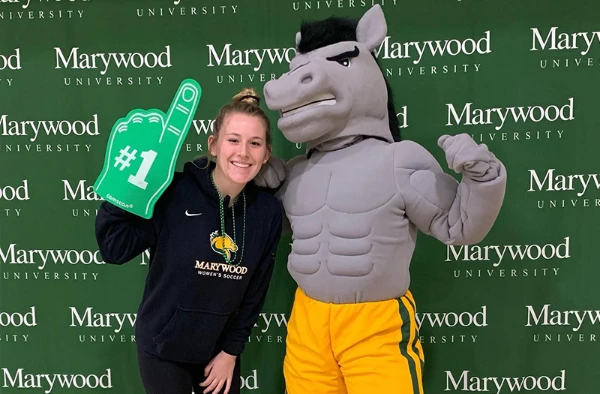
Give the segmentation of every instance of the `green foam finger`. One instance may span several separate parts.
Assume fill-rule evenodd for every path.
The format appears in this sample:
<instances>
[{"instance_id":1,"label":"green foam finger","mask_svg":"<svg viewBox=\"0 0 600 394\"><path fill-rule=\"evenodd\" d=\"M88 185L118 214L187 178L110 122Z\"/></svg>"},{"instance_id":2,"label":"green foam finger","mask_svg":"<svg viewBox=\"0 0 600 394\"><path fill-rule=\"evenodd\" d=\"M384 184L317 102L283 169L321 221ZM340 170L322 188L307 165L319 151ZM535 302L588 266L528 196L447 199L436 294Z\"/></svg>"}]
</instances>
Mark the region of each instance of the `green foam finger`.
<instances>
[{"instance_id":1,"label":"green foam finger","mask_svg":"<svg viewBox=\"0 0 600 394\"><path fill-rule=\"evenodd\" d=\"M161 135L159 142L163 142L163 138L172 134L177 137L176 141L182 141L181 137L185 135L191 124L199 102L202 92L200 85L194 79L185 79L180 85L168 110L166 115L166 119L163 132Z\"/></svg>"},{"instance_id":2,"label":"green foam finger","mask_svg":"<svg viewBox=\"0 0 600 394\"><path fill-rule=\"evenodd\" d=\"M113 124L105 153L105 164L101 173L95 183L94 189L100 190L103 183L111 168L119 166L119 157L115 153L118 148L115 148L114 141L129 130L131 124L141 122L145 119L157 119L161 124L161 129L163 128L164 122L164 115L161 111L155 110L150 110L136 109L129 112L126 117L119 119ZM121 163L121 166L128 165L128 161L126 164Z\"/></svg>"},{"instance_id":3,"label":"green foam finger","mask_svg":"<svg viewBox=\"0 0 600 394\"><path fill-rule=\"evenodd\" d=\"M129 112L126 117L118 119L113 125L106 149L103 168L94 185L94 189L96 193L117 206L145 218L151 217L152 208L157 196L156 187L148 187L149 180L157 176L148 177L149 164L154 160L152 146L152 135L157 140L164 127L165 115L162 111L154 109L148 110L136 109ZM166 178L166 174L159 177Z\"/></svg>"},{"instance_id":4,"label":"green foam finger","mask_svg":"<svg viewBox=\"0 0 600 394\"><path fill-rule=\"evenodd\" d=\"M152 217L154 206L156 202L172 181L178 156L196 111L202 91L198 83L190 79L186 79L180 85L166 114L158 109L137 109L130 111L126 117L118 119L113 125L106 150L104 166L94 186L96 193L112 203L130 212L147 219Z\"/></svg>"}]
</instances>

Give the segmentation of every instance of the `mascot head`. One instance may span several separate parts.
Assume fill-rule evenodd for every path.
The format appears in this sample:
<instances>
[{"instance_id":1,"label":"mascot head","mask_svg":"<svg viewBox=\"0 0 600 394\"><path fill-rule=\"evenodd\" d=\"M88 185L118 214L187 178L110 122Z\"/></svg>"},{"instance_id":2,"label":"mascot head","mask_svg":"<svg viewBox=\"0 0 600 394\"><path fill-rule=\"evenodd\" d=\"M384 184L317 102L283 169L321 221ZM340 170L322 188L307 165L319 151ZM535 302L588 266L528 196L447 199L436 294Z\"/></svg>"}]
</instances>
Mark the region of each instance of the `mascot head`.
<instances>
[{"instance_id":1,"label":"mascot head","mask_svg":"<svg viewBox=\"0 0 600 394\"><path fill-rule=\"evenodd\" d=\"M389 142L400 141L399 126L389 85L385 79L373 51L381 45L387 34L387 27L383 11L379 5L375 5L357 21L349 19L332 17L321 21L305 22L296 36L296 55L290 63L289 71L276 80L267 81L264 88L265 103L270 109L280 111L280 117L277 124L287 140L297 143L307 143L307 150L317 147L322 143L362 136L378 138Z\"/></svg>"}]
</instances>

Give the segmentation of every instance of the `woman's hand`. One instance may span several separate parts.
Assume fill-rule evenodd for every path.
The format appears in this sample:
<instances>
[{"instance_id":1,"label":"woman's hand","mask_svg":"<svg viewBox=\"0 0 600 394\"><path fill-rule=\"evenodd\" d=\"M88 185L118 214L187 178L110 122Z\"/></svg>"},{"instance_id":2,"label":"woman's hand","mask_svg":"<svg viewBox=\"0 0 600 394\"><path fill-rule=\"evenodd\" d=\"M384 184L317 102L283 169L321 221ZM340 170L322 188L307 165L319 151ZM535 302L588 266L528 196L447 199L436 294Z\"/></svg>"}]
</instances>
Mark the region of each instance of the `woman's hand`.
<instances>
[{"instance_id":1,"label":"woman's hand","mask_svg":"<svg viewBox=\"0 0 600 394\"><path fill-rule=\"evenodd\" d=\"M221 389L225 386L225 389L222 394L228 394L231 386L233 372L236 360L236 356L231 355L222 351L212 359L205 369L206 380L199 385L202 387L207 387L203 393L221 393Z\"/></svg>"}]
</instances>

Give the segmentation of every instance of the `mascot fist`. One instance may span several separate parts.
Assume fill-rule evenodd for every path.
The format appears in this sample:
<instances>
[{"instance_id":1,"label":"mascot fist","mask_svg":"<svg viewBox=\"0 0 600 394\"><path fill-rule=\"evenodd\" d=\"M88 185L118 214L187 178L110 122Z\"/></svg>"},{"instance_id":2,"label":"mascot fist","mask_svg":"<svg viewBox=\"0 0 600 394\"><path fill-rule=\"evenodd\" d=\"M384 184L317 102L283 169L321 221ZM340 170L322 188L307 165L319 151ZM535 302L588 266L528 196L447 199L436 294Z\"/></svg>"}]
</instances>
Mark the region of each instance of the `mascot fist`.
<instances>
[{"instance_id":1,"label":"mascot fist","mask_svg":"<svg viewBox=\"0 0 600 394\"><path fill-rule=\"evenodd\" d=\"M453 169L457 173L469 172L481 174L485 173L489 167L489 163L493 156L490 152L485 144L478 144L467 134L459 134L454 136L446 135L441 136L438 140L438 145L444 150L449 168Z\"/></svg>"}]
</instances>

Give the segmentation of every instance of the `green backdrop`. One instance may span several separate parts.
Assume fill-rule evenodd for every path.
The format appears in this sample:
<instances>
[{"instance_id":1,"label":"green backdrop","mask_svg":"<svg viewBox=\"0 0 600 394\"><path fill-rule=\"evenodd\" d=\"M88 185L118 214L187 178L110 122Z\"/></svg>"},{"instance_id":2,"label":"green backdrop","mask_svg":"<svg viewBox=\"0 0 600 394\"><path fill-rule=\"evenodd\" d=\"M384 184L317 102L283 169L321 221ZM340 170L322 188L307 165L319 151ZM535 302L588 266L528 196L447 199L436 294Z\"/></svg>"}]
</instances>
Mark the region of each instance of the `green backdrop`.
<instances>
[{"instance_id":1,"label":"green backdrop","mask_svg":"<svg viewBox=\"0 0 600 394\"><path fill-rule=\"evenodd\" d=\"M404 138L424 144L447 168L436 138L445 133L468 133L488 146L508 167L508 185L505 203L495 227L480 245L451 248L421 234L411 271L425 353L425 388L427 393L509 392L593 394L600 388L594 369L598 363L599 291L593 289L598 276L596 228L600 203L600 174L596 162L600 61L600 2L589 0L562 1L554 0L380 0L388 22L388 36L377 55L393 88ZM360 16L374 3L370 0L233 0L11 0L0 1L0 393L143 392L137 370L133 325L147 270L147 256L140 256L124 266L103 265L94 236L94 218L100 199L90 190L102 166L106 144L113 123L134 108L167 108L175 90L184 78L195 78L203 87L203 96L179 158L178 170L183 162L205 153L207 133L218 108L245 85L262 89L266 81L285 72L293 54L294 36L302 20L338 15ZM294 285L285 270L290 238L283 238L278 254L277 266L266 304L243 356L243 392L284 393L282 363ZM304 147L288 143L274 127L274 153L287 159L303 152Z\"/></svg>"}]
</instances>

